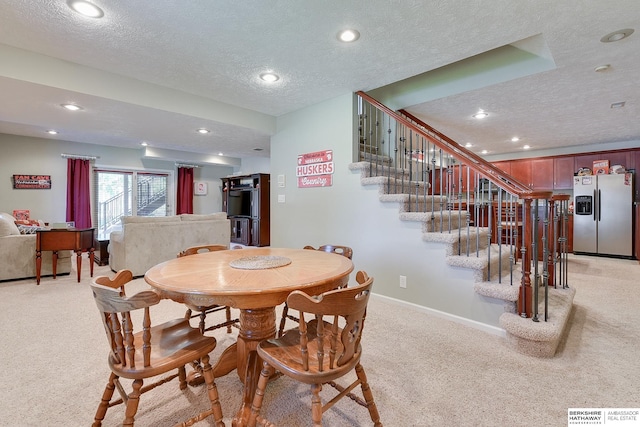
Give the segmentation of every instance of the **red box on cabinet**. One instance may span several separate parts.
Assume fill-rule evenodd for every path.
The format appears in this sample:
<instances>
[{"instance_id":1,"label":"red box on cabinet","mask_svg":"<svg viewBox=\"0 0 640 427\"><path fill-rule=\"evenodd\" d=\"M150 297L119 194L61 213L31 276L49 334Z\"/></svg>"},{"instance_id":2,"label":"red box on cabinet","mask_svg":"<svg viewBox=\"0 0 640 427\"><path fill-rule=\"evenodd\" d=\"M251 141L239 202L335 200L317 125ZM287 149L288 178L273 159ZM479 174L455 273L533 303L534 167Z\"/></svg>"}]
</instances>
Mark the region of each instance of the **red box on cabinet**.
<instances>
[{"instance_id":1,"label":"red box on cabinet","mask_svg":"<svg viewBox=\"0 0 640 427\"><path fill-rule=\"evenodd\" d=\"M609 160L595 160L597 161L593 161L593 173L594 175L601 174L608 174L609 172Z\"/></svg>"}]
</instances>

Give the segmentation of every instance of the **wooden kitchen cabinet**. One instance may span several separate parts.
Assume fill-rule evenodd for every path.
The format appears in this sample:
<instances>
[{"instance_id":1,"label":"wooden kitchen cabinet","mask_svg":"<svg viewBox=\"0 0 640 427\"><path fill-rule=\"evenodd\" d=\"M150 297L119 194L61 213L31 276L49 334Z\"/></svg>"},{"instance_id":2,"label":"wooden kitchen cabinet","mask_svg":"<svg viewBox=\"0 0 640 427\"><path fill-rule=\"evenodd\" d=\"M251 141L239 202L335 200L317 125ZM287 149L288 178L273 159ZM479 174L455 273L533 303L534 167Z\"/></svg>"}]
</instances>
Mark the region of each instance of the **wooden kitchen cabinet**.
<instances>
[{"instance_id":1,"label":"wooden kitchen cabinet","mask_svg":"<svg viewBox=\"0 0 640 427\"><path fill-rule=\"evenodd\" d=\"M517 180L521 183L527 186L532 187L532 169L531 167L532 163L532 159L522 159L520 160L511 160L511 175Z\"/></svg>"},{"instance_id":2,"label":"wooden kitchen cabinet","mask_svg":"<svg viewBox=\"0 0 640 427\"><path fill-rule=\"evenodd\" d=\"M510 175L521 183L536 190L554 190L554 160L551 158L542 158L540 159L522 159L509 161L495 162L493 164Z\"/></svg>"},{"instance_id":3,"label":"wooden kitchen cabinet","mask_svg":"<svg viewBox=\"0 0 640 427\"><path fill-rule=\"evenodd\" d=\"M595 155L589 154L591 155L584 155L574 156L574 165L576 173L579 169L583 168L587 168L591 170L593 169L593 160L599 160L603 157L600 155Z\"/></svg>"},{"instance_id":4,"label":"wooden kitchen cabinet","mask_svg":"<svg viewBox=\"0 0 640 427\"><path fill-rule=\"evenodd\" d=\"M575 166L575 160L573 156L569 156L565 157L553 158L553 175L554 179L553 188L555 190L573 190L573 178L574 174L577 170Z\"/></svg>"},{"instance_id":5,"label":"wooden kitchen cabinet","mask_svg":"<svg viewBox=\"0 0 640 427\"><path fill-rule=\"evenodd\" d=\"M511 174L511 161L500 161L498 162L493 162L492 164L499 169L508 174Z\"/></svg>"},{"instance_id":6,"label":"wooden kitchen cabinet","mask_svg":"<svg viewBox=\"0 0 640 427\"><path fill-rule=\"evenodd\" d=\"M536 190L554 190L554 160L551 158L543 158L541 159L531 159L531 187Z\"/></svg>"}]
</instances>

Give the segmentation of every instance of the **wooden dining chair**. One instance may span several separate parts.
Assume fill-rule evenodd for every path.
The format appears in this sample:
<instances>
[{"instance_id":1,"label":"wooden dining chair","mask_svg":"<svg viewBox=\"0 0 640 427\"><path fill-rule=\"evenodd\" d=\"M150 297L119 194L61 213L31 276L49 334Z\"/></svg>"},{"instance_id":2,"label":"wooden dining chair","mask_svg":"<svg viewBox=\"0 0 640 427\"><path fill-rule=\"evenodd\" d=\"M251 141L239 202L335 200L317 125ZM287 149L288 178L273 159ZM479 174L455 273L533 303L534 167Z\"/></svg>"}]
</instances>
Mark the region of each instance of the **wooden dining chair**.
<instances>
[{"instance_id":1,"label":"wooden dining chair","mask_svg":"<svg viewBox=\"0 0 640 427\"><path fill-rule=\"evenodd\" d=\"M106 276L96 277L91 284L94 298L101 315L110 348L108 362L111 373L95 415L93 426L100 427L109 407L125 402L126 407L123 426L133 426L141 394L178 377L181 391L187 387L185 365L196 360L199 371L207 385L207 394L211 404L207 409L186 421L181 425L191 425L213 414L217 426L224 426L222 411L211 365L209 355L216 347L216 338L202 335L198 329L190 326L188 319L180 318L156 325L152 324L150 308L160 302L161 298L155 291L150 290L142 291L130 297L125 296L125 284L131 281L133 277L130 270L120 270L112 280ZM144 380L174 371L177 371L143 387ZM121 382L121 378L132 380L128 395ZM112 401L115 388L119 392L121 399Z\"/></svg>"},{"instance_id":2,"label":"wooden dining chair","mask_svg":"<svg viewBox=\"0 0 640 427\"><path fill-rule=\"evenodd\" d=\"M232 326L239 326L239 318L232 319L230 306L213 305L207 306L198 306L186 304L188 309L184 317L191 318L200 317L199 327L202 334L208 331L226 327L228 333L232 333ZM207 252L214 251L227 250L228 248L224 245L201 245L187 248L179 253L177 257L182 257ZM226 320L225 322L206 327L205 321L207 315L216 312L225 310L226 316Z\"/></svg>"},{"instance_id":3,"label":"wooden dining chair","mask_svg":"<svg viewBox=\"0 0 640 427\"><path fill-rule=\"evenodd\" d=\"M315 250L338 254L346 257L352 260L353 250L349 247L345 246L333 245L323 245L316 249L315 247L307 245L303 249L311 250ZM288 306L286 302L283 307L280 323L278 330L277 337L282 336L285 330L286 323L287 319L291 320L297 323L299 322L299 319L293 315L289 314Z\"/></svg>"},{"instance_id":4,"label":"wooden dining chair","mask_svg":"<svg viewBox=\"0 0 640 427\"><path fill-rule=\"evenodd\" d=\"M364 327L367 306L373 281L365 272L359 271L355 277L359 284L355 286L336 289L314 297L299 291L292 292L287 299L288 306L293 310L298 310L300 317L299 328L289 330L281 338L264 340L257 346L257 354L263 362L263 366L254 396L247 425L251 427L256 425L267 426L272 425L260 413L268 381L276 371L294 380L311 385L312 418L314 426L322 426L322 414L342 398L346 396L367 408L374 426L381 427L380 417L363 367L360 362L362 352L361 339ZM334 398L323 404L320 394L323 384L329 383L339 392ZM355 372L356 379L346 387L335 382L351 372ZM364 399L350 392L359 385ZM291 402L281 402L289 406ZM306 315L311 318L307 323ZM275 405L279 401L274 399Z\"/></svg>"},{"instance_id":5,"label":"wooden dining chair","mask_svg":"<svg viewBox=\"0 0 640 427\"><path fill-rule=\"evenodd\" d=\"M353 250L349 247L345 246L333 245L322 245L316 249L312 246L305 246L304 249L318 250L326 252L339 254L344 256L352 260Z\"/></svg>"}]
</instances>

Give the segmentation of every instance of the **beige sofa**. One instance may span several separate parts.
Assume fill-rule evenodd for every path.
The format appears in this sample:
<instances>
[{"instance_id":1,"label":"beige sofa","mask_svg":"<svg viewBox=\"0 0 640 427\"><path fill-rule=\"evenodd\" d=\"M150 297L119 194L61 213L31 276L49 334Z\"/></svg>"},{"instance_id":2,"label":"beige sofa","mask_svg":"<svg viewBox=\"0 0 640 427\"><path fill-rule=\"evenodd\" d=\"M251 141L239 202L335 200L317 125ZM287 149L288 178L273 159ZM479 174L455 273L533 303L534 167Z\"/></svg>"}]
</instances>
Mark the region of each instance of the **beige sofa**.
<instances>
[{"instance_id":1,"label":"beige sofa","mask_svg":"<svg viewBox=\"0 0 640 427\"><path fill-rule=\"evenodd\" d=\"M131 216L121 218L122 229L111 233L108 247L110 268L114 271L125 269L131 270L134 276L143 276L148 269L162 262L175 258L179 252L191 246L207 244L220 244L230 246L230 223L225 212L213 213L215 214L202 215L186 214L163 217L143 217Z\"/></svg>"},{"instance_id":2,"label":"beige sofa","mask_svg":"<svg viewBox=\"0 0 640 427\"><path fill-rule=\"evenodd\" d=\"M28 278L32 278L36 276L36 265L35 261L36 255L36 234L21 234L15 223L15 217L6 213L0 211L0 281L12 280ZM71 252L67 250L58 252L57 274L69 274L71 271ZM41 276L52 275L52 251L44 251L42 254L42 265Z\"/></svg>"}]
</instances>

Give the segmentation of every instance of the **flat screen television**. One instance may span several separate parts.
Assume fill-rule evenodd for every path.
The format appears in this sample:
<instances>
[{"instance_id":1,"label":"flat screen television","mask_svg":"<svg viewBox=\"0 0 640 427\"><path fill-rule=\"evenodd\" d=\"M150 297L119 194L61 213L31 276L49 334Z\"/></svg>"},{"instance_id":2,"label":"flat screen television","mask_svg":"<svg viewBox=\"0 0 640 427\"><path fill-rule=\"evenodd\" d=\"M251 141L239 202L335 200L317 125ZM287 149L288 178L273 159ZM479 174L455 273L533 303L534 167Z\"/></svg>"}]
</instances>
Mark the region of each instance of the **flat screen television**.
<instances>
[{"instance_id":1,"label":"flat screen television","mask_svg":"<svg viewBox=\"0 0 640 427\"><path fill-rule=\"evenodd\" d=\"M231 190L228 195L227 208L227 216L251 216L251 190Z\"/></svg>"}]
</instances>

